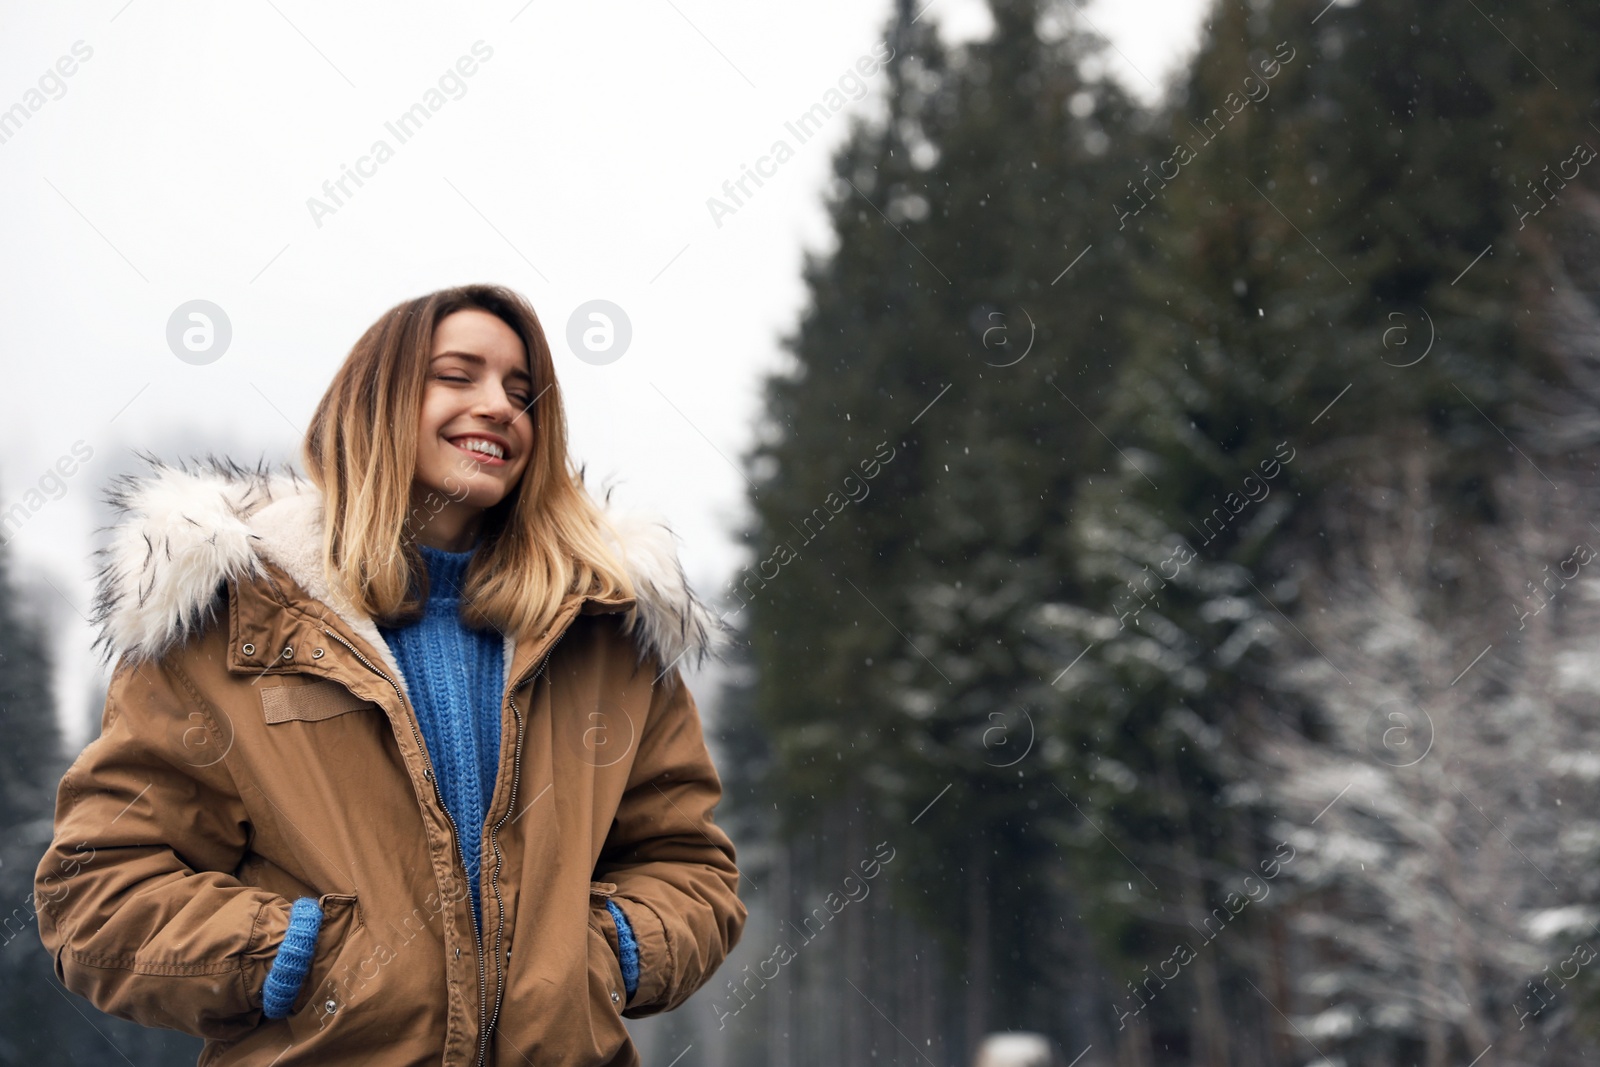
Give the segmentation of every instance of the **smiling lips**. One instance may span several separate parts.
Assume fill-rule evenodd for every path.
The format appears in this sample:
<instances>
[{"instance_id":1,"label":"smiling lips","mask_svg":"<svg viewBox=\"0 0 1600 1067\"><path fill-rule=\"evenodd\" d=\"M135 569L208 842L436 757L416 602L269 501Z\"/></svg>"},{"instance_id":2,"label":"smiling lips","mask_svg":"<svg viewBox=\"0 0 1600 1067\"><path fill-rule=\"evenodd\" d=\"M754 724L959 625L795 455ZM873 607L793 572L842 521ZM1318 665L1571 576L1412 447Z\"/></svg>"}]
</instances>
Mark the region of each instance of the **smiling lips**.
<instances>
[{"instance_id":1,"label":"smiling lips","mask_svg":"<svg viewBox=\"0 0 1600 1067\"><path fill-rule=\"evenodd\" d=\"M502 466L507 463L505 446L495 440L478 436L464 436L448 439L454 447L470 456L476 462L485 466Z\"/></svg>"}]
</instances>

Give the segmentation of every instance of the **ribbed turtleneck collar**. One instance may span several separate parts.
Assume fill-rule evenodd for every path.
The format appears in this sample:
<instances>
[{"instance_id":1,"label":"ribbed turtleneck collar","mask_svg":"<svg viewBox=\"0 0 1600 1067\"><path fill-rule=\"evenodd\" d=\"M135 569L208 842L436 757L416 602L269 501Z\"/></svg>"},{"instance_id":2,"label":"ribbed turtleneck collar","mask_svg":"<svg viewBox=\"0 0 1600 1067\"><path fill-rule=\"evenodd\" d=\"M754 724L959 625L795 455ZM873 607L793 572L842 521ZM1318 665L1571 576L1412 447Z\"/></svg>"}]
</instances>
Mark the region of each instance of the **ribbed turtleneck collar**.
<instances>
[{"instance_id":1,"label":"ribbed turtleneck collar","mask_svg":"<svg viewBox=\"0 0 1600 1067\"><path fill-rule=\"evenodd\" d=\"M451 610L459 603L467 569L475 551L451 552L418 543L418 548L427 568L429 581L429 598L428 609L432 610L436 604Z\"/></svg>"}]
</instances>

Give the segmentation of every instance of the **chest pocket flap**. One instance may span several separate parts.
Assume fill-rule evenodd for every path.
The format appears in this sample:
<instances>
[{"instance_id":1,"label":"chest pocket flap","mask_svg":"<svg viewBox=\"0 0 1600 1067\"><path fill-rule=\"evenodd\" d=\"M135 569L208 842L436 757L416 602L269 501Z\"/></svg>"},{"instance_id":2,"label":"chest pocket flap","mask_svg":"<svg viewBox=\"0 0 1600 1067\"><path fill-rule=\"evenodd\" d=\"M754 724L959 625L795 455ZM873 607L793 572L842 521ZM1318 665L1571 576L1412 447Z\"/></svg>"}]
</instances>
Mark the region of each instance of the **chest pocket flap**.
<instances>
[{"instance_id":1,"label":"chest pocket flap","mask_svg":"<svg viewBox=\"0 0 1600 1067\"><path fill-rule=\"evenodd\" d=\"M263 687L260 692L265 721L270 724L291 721L320 721L353 711L377 709L377 704L357 696L344 686L334 681L320 679L306 684Z\"/></svg>"}]
</instances>

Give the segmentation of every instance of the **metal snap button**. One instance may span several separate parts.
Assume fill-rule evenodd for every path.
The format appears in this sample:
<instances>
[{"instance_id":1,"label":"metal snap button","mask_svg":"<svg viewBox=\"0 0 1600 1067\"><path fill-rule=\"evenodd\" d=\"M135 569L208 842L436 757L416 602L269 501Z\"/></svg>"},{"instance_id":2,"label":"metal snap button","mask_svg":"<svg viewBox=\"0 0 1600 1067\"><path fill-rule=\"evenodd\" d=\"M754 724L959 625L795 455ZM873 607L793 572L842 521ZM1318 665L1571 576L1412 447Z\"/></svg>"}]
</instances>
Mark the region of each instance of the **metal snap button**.
<instances>
[{"instance_id":1,"label":"metal snap button","mask_svg":"<svg viewBox=\"0 0 1600 1067\"><path fill-rule=\"evenodd\" d=\"M324 1007L327 1014L332 1014L336 1012L337 1008L337 1004L333 999L329 999L325 1003Z\"/></svg>"},{"instance_id":2,"label":"metal snap button","mask_svg":"<svg viewBox=\"0 0 1600 1067\"><path fill-rule=\"evenodd\" d=\"M318 648L314 650L312 655L313 659L318 659L322 658L324 654L324 649Z\"/></svg>"},{"instance_id":3,"label":"metal snap button","mask_svg":"<svg viewBox=\"0 0 1600 1067\"><path fill-rule=\"evenodd\" d=\"M621 998L617 992L613 990L610 994L610 997L613 1003L619 1003Z\"/></svg>"},{"instance_id":4,"label":"metal snap button","mask_svg":"<svg viewBox=\"0 0 1600 1067\"><path fill-rule=\"evenodd\" d=\"M242 647L242 652L246 655L253 655L255 651L255 647L253 643L245 643Z\"/></svg>"},{"instance_id":5,"label":"metal snap button","mask_svg":"<svg viewBox=\"0 0 1600 1067\"><path fill-rule=\"evenodd\" d=\"M461 956L461 950L459 946L455 950L455 957L458 961Z\"/></svg>"}]
</instances>

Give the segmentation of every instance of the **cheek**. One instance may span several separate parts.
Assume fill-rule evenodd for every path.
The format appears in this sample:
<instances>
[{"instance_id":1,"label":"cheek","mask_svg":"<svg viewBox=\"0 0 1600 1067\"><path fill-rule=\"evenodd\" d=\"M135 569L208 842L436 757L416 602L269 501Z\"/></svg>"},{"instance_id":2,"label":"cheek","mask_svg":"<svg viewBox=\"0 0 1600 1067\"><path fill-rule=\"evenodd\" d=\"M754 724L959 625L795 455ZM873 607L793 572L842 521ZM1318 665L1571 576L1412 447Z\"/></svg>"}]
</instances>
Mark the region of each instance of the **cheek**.
<instances>
[{"instance_id":1,"label":"cheek","mask_svg":"<svg viewBox=\"0 0 1600 1067\"><path fill-rule=\"evenodd\" d=\"M459 477L451 458L443 453L443 449L451 447L439 442L435 439L430 438L419 441L417 462L414 474L414 480L431 489L439 490L444 488L447 479L455 480Z\"/></svg>"},{"instance_id":2,"label":"cheek","mask_svg":"<svg viewBox=\"0 0 1600 1067\"><path fill-rule=\"evenodd\" d=\"M440 411L438 404L430 405L425 401L420 415L417 439L417 473L432 483L454 470L456 456L454 447L439 436L445 422L447 413Z\"/></svg>"},{"instance_id":3,"label":"cheek","mask_svg":"<svg viewBox=\"0 0 1600 1067\"><path fill-rule=\"evenodd\" d=\"M531 464L536 444L530 422L524 417L518 428L516 441L521 458L521 470L526 470Z\"/></svg>"},{"instance_id":4,"label":"cheek","mask_svg":"<svg viewBox=\"0 0 1600 1067\"><path fill-rule=\"evenodd\" d=\"M437 389L429 388L424 396L419 415L419 446L432 446L441 443L439 432L448 420L450 413L442 402Z\"/></svg>"}]
</instances>

